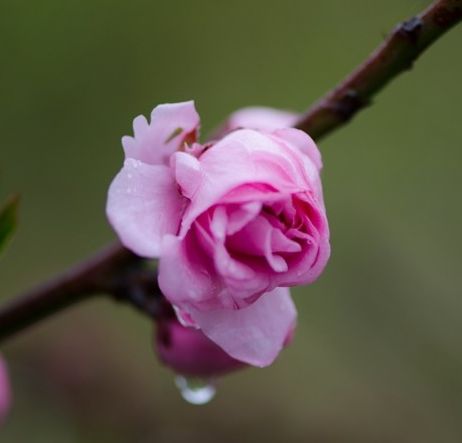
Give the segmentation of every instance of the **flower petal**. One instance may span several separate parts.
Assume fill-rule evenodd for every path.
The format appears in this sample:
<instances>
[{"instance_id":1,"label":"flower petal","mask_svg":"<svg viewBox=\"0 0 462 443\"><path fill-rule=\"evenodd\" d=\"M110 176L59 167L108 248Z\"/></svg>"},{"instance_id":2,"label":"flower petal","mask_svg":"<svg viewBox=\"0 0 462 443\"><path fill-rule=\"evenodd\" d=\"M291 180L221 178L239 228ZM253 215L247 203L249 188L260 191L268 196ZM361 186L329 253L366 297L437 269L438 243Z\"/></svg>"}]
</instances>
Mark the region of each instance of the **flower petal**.
<instances>
[{"instance_id":1,"label":"flower petal","mask_svg":"<svg viewBox=\"0 0 462 443\"><path fill-rule=\"evenodd\" d=\"M171 166L174 172L176 181L180 187L183 195L188 198L192 198L202 182L202 173L199 162L196 157L185 152L175 152L171 158Z\"/></svg>"},{"instance_id":2,"label":"flower petal","mask_svg":"<svg viewBox=\"0 0 462 443\"><path fill-rule=\"evenodd\" d=\"M262 208L262 203L259 201L251 201L251 202L240 204L242 205L234 205L228 204L227 207L228 217L228 221L226 230L227 235L232 235L239 231L252 220L258 215Z\"/></svg>"},{"instance_id":3,"label":"flower petal","mask_svg":"<svg viewBox=\"0 0 462 443\"><path fill-rule=\"evenodd\" d=\"M303 156L298 150L270 135L251 130L238 130L228 135L208 150L202 154L199 160L203 175L201 183L195 194L195 197L189 206L182 221L181 236L186 233L194 219L210 207L220 202L223 197L231 191L243 185L254 184L271 186L274 191L289 194L311 188L308 179L308 172L304 169ZM317 171L312 167L314 176L318 177Z\"/></svg>"},{"instance_id":4,"label":"flower petal","mask_svg":"<svg viewBox=\"0 0 462 443\"><path fill-rule=\"evenodd\" d=\"M269 276L262 272L257 273L249 266L234 259L230 256L223 243L212 238L204 238L206 234L199 225L195 225L184 239L171 235L164 237L162 248L162 255L159 262L159 271L158 280L160 288L168 300L183 312L193 305L199 309L206 310L224 308L232 309L245 306L254 301L253 296L263 293L270 284ZM186 324L194 324L187 315L179 319L184 320ZM210 251L203 248L208 241L211 241Z\"/></svg>"},{"instance_id":5,"label":"flower petal","mask_svg":"<svg viewBox=\"0 0 462 443\"><path fill-rule=\"evenodd\" d=\"M284 129L279 129L273 132L273 136L274 135L281 138L295 147L308 156L313 163L314 163L318 170L322 170L322 160L320 152L317 146L310 136L304 132L298 129L292 128L282 128Z\"/></svg>"},{"instance_id":6,"label":"flower petal","mask_svg":"<svg viewBox=\"0 0 462 443\"><path fill-rule=\"evenodd\" d=\"M179 103L158 105L151 113L151 123L149 124L144 116L140 116L136 117L133 124L134 132L134 137L126 136L122 138L122 142L126 157L137 159L149 164L168 164L169 156L179 149L186 142L195 142L200 121L193 101Z\"/></svg>"},{"instance_id":7,"label":"flower petal","mask_svg":"<svg viewBox=\"0 0 462 443\"><path fill-rule=\"evenodd\" d=\"M183 241L175 235L169 235L164 237L162 247L163 252L159 262L159 269L158 280L161 291L171 303L182 308L184 303L188 303L201 304L213 299L220 288L217 288L218 279L217 275L213 271L212 259L208 255L203 253L202 249L198 243L194 232L191 232Z\"/></svg>"},{"instance_id":8,"label":"flower petal","mask_svg":"<svg viewBox=\"0 0 462 443\"><path fill-rule=\"evenodd\" d=\"M291 298L289 288L277 288L272 291L262 295L256 302L245 308L236 310L222 309L203 311L192 309L188 312L199 326L205 335L227 352L231 357L254 366L264 367L272 363L282 349L287 338L293 330L296 320L296 309Z\"/></svg>"},{"instance_id":9,"label":"flower petal","mask_svg":"<svg viewBox=\"0 0 462 443\"><path fill-rule=\"evenodd\" d=\"M177 233L183 210L185 199L179 194L171 172L169 168L161 165L149 165L133 159L127 159L122 169L112 182L109 191L106 211L110 222L124 245L138 255L146 257L159 257L163 235Z\"/></svg>"},{"instance_id":10,"label":"flower petal","mask_svg":"<svg viewBox=\"0 0 462 443\"><path fill-rule=\"evenodd\" d=\"M290 127L294 125L299 117L297 113L265 107L246 107L235 112L230 115L216 135L217 137L221 137L230 132L237 129L244 128L268 131L273 131L277 129Z\"/></svg>"},{"instance_id":11,"label":"flower petal","mask_svg":"<svg viewBox=\"0 0 462 443\"><path fill-rule=\"evenodd\" d=\"M303 239L305 246L300 253L288 258L289 269L287 273L281 276L283 278L276 283L280 285L289 286L312 283L320 276L326 265L330 255L329 228L325 212L321 209L316 209L316 205L310 196L305 194L298 196L298 205L305 206L298 211L306 214L303 221L304 227L303 232L296 229L292 229L286 232L289 237Z\"/></svg>"}]
</instances>

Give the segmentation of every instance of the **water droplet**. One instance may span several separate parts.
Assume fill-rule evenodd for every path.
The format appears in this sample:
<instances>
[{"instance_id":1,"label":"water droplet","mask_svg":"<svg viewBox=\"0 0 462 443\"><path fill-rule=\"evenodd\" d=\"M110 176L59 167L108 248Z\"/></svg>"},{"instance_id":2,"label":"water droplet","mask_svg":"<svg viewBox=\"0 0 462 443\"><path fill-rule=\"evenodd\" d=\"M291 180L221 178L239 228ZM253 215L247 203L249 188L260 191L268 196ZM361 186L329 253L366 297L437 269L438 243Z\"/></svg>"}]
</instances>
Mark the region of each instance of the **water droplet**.
<instances>
[{"instance_id":1,"label":"water droplet","mask_svg":"<svg viewBox=\"0 0 462 443\"><path fill-rule=\"evenodd\" d=\"M132 178L132 174L130 173L127 174L128 179L131 179Z\"/></svg>"},{"instance_id":2,"label":"water droplet","mask_svg":"<svg viewBox=\"0 0 462 443\"><path fill-rule=\"evenodd\" d=\"M179 375L175 377L175 383L179 390L184 400L191 404L198 405L203 405L209 403L214 397L216 393L216 389L214 385L208 380L204 380L195 378L187 378L183 376Z\"/></svg>"},{"instance_id":3,"label":"water droplet","mask_svg":"<svg viewBox=\"0 0 462 443\"><path fill-rule=\"evenodd\" d=\"M126 191L127 194L131 194L132 190L131 188L127 188Z\"/></svg>"}]
</instances>

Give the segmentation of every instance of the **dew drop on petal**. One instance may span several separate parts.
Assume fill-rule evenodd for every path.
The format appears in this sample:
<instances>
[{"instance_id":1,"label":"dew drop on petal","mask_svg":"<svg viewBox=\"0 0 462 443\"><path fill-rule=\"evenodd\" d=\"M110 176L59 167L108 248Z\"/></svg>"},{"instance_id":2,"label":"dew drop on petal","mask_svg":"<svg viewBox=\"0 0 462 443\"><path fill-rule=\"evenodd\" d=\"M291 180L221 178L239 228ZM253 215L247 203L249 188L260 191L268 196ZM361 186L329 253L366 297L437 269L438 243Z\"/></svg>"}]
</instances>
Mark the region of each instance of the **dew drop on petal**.
<instances>
[{"instance_id":1,"label":"dew drop on petal","mask_svg":"<svg viewBox=\"0 0 462 443\"><path fill-rule=\"evenodd\" d=\"M203 405L209 403L214 397L216 393L216 387L208 380L203 380L195 378L187 378L178 374L175 378L175 384L179 390L183 399L190 404L199 405Z\"/></svg>"}]
</instances>

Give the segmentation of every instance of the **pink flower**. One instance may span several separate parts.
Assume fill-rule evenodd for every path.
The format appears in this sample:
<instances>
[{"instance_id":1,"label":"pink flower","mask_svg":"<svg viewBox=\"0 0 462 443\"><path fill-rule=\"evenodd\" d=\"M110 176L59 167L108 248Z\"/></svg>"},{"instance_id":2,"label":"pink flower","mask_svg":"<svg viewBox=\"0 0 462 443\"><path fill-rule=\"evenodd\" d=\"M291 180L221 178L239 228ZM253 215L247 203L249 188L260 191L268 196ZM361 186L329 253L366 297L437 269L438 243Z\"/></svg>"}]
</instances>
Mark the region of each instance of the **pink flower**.
<instances>
[{"instance_id":1,"label":"pink flower","mask_svg":"<svg viewBox=\"0 0 462 443\"><path fill-rule=\"evenodd\" d=\"M144 117L137 117L134 122L134 137L123 137L126 161L110 187L107 206L108 217L124 245L139 255L159 259L159 284L166 297L176 308L178 317L183 324L200 328L204 334L235 359L257 366L268 366L281 350L288 334L294 328L296 312L287 287L314 282L321 273L329 257L329 233L319 172L322 166L320 154L314 142L303 132L287 127L288 119L273 118L270 124L249 110L246 118L231 116L228 129L249 124L253 129L237 129L206 145L196 143L199 120L193 102L159 105L152 112L150 125Z\"/></svg>"},{"instance_id":2,"label":"pink flower","mask_svg":"<svg viewBox=\"0 0 462 443\"><path fill-rule=\"evenodd\" d=\"M0 357L0 425L2 424L9 409L11 401L11 394L8 375L6 366L3 360Z\"/></svg>"}]
</instances>

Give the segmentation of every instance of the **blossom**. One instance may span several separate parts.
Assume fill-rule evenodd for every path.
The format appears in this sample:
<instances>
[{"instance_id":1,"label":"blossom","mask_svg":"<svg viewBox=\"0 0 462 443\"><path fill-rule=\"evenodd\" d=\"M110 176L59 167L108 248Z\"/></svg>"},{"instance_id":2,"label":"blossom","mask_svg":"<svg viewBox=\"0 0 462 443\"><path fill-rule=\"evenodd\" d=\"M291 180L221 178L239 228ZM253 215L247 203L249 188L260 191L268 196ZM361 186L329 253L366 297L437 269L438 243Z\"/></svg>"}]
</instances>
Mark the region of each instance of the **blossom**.
<instances>
[{"instance_id":1,"label":"blossom","mask_svg":"<svg viewBox=\"0 0 462 443\"><path fill-rule=\"evenodd\" d=\"M263 117L255 118L257 109L247 110L247 116L233 115L215 140L205 144L197 143L199 117L192 102L159 105L152 111L150 124L142 115L134 120L134 137L124 137L122 141L125 152L124 166L110 186L107 205L108 218L124 245L140 256L159 259L159 285L167 299L175 307L179 320L185 325L198 328L234 359L256 366L267 366L275 360L296 320L296 312L287 287L310 283L316 280L324 269L330 253L329 232L320 179L321 156L314 142L302 131L287 127L289 120L277 118L276 111L270 124Z\"/></svg>"},{"instance_id":2,"label":"blossom","mask_svg":"<svg viewBox=\"0 0 462 443\"><path fill-rule=\"evenodd\" d=\"M0 356L0 425L3 421L9 409L11 401L11 394L8 375L6 365Z\"/></svg>"}]
</instances>

